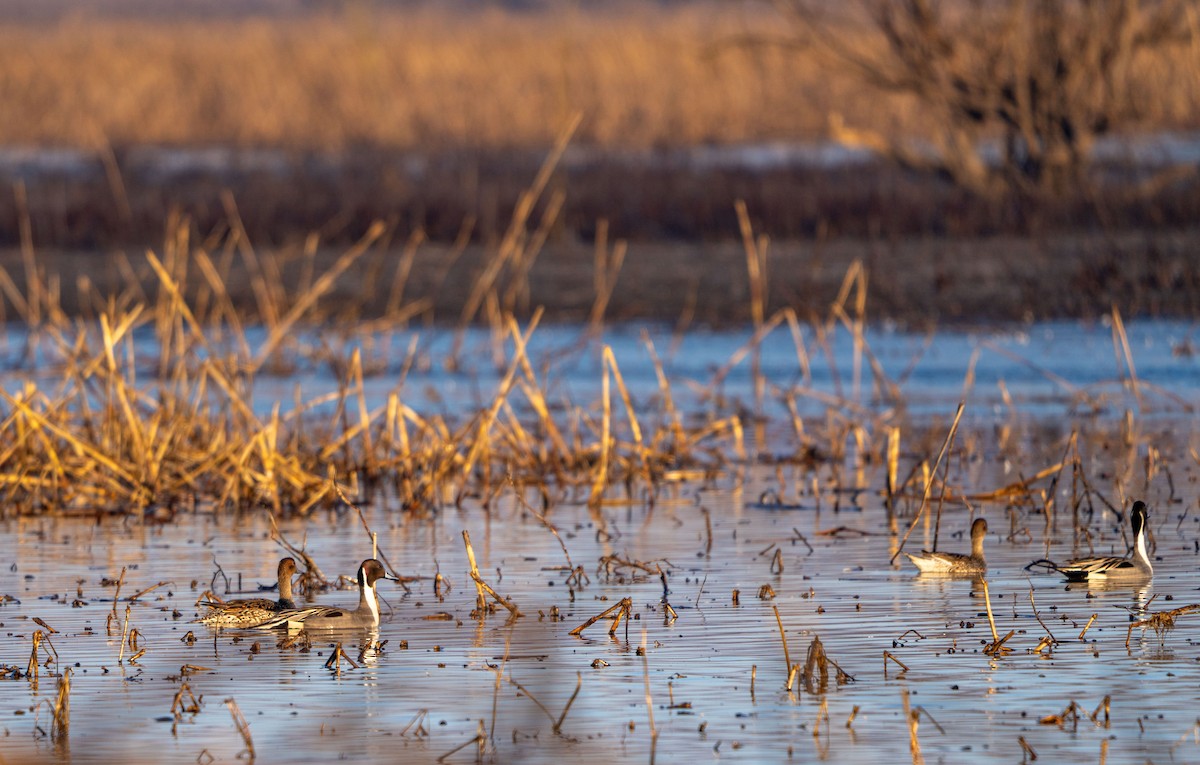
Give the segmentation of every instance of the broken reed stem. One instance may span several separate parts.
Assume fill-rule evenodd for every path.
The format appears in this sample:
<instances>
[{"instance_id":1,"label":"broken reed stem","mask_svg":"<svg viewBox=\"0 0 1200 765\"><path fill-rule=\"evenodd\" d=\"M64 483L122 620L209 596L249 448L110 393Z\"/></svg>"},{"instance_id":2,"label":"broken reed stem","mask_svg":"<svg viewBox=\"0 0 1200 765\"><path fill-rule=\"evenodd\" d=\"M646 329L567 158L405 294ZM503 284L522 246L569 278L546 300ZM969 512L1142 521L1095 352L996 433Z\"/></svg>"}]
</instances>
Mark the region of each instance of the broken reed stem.
<instances>
[{"instance_id":1,"label":"broken reed stem","mask_svg":"<svg viewBox=\"0 0 1200 765\"><path fill-rule=\"evenodd\" d=\"M910 749L913 765L923 765L924 761L921 752L918 736L918 732L919 714L911 709L908 688L902 689L902 699L905 718L908 726Z\"/></svg>"},{"instance_id":2,"label":"broken reed stem","mask_svg":"<svg viewBox=\"0 0 1200 765\"><path fill-rule=\"evenodd\" d=\"M906 672L910 668L890 652L884 649L883 654L883 660L885 679L887 675L888 660L889 659L900 667L902 672Z\"/></svg>"},{"instance_id":3,"label":"broken reed stem","mask_svg":"<svg viewBox=\"0 0 1200 765\"><path fill-rule=\"evenodd\" d=\"M131 610L131 606L127 605L125 615L123 626L122 637L120 646L118 662L122 663L127 637L128 639L129 622Z\"/></svg>"},{"instance_id":4,"label":"broken reed stem","mask_svg":"<svg viewBox=\"0 0 1200 765\"><path fill-rule=\"evenodd\" d=\"M641 647L641 651L643 662L644 683L645 693L645 699L651 735L651 753L650 762L654 763L658 732L655 723L653 712L653 703L650 682L648 664L647 639L647 630L643 628Z\"/></svg>"},{"instance_id":5,"label":"broken reed stem","mask_svg":"<svg viewBox=\"0 0 1200 765\"><path fill-rule=\"evenodd\" d=\"M1118 345L1120 350L1118 354L1118 367L1123 357L1125 367L1129 374L1129 384L1133 392L1139 412L1143 410L1143 405L1137 373L1134 363L1131 349L1122 319L1118 308L1114 305L1111 311L1114 351L1117 352Z\"/></svg>"},{"instance_id":6,"label":"broken reed stem","mask_svg":"<svg viewBox=\"0 0 1200 765\"><path fill-rule=\"evenodd\" d=\"M342 661L347 662L352 669L356 669L360 666L352 659L346 653L340 640L336 645L333 652L328 660L323 664L325 669L335 671L336 677L341 678L341 667Z\"/></svg>"},{"instance_id":7,"label":"broken reed stem","mask_svg":"<svg viewBox=\"0 0 1200 765\"><path fill-rule=\"evenodd\" d=\"M487 740L483 725L482 719L479 723L479 731L476 736L438 757L436 762L444 762L453 755L465 748L473 744L477 745L479 749L476 761L478 762L482 760L483 750Z\"/></svg>"},{"instance_id":8,"label":"broken reed stem","mask_svg":"<svg viewBox=\"0 0 1200 765\"><path fill-rule=\"evenodd\" d=\"M169 584L169 582L162 581L128 597L128 601L132 602L136 601L150 592L158 588Z\"/></svg>"},{"instance_id":9,"label":"broken reed stem","mask_svg":"<svg viewBox=\"0 0 1200 765\"><path fill-rule=\"evenodd\" d=\"M785 672L786 682L785 687L788 692L792 691L793 670L790 658L785 631L777 605L773 604L773 608L780 634L785 658Z\"/></svg>"},{"instance_id":10,"label":"broken reed stem","mask_svg":"<svg viewBox=\"0 0 1200 765\"><path fill-rule=\"evenodd\" d=\"M118 618L117 607L117 603L119 599L119 595L126 573L126 567L123 566L117 581L113 599L112 615L113 619Z\"/></svg>"},{"instance_id":11,"label":"broken reed stem","mask_svg":"<svg viewBox=\"0 0 1200 765\"><path fill-rule=\"evenodd\" d=\"M69 730L69 718L70 712L69 707L70 679L72 675L72 669L66 668L58 679L57 686L57 694L53 709L51 736L58 743L67 737Z\"/></svg>"},{"instance_id":12,"label":"broken reed stem","mask_svg":"<svg viewBox=\"0 0 1200 765\"><path fill-rule=\"evenodd\" d=\"M581 672L577 671L577 684L574 691L564 707L562 712L559 717L555 722L552 730L556 733L560 733L562 725L569 711L581 689L582 681L582 676Z\"/></svg>"},{"instance_id":13,"label":"broken reed stem","mask_svg":"<svg viewBox=\"0 0 1200 765\"><path fill-rule=\"evenodd\" d=\"M1029 598L1035 618L1045 631L1053 643L1057 644L1058 642L1038 613L1034 599L1034 590L1032 584L1030 584L1029 594ZM993 634L995 631L993 628Z\"/></svg>"},{"instance_id":14,"label":"broken reed stem","mask_svg":"<svg viewBox=\"0 0 1200 765\"><path fill-rule=\"evenodd\" d=\"M990 593L986 579L980 580L984 593L985 603L987 616L993 639L992 643L985 647L984 653L996 657L1001 657L1011 651L1004 643L1015 634L1015 630L1011 630L1002 638L999 637L996 627L990 602Z\"/></svg>"},{"instance_id":15,"label":"broken reed stem","mask_svg":"<svg viewBox=\"0 0 1200 765\"><path fill-rule=\"evenodd\" d=\"M990 602L990 593L986 579L981 579L981 584L983 589L985 602L986 612L991 632L993 638L993 642L998 641L999 637L997 631Z\"/></svg>"},{"instance_id":16,"label":"broken reed stem","mask_svg":"<svg viewBox=\"0 0 1200 765\"><path fill-rule=\"evenodd\" d=\"M505 639L505 650L500 664L493 670L496 674L493 690L491 721L489 728L490 732L489 737L495 747L495 729L498 710L498 702L501 685L506 667L510 654L512 634L512 630L508 629ZM510 676L509 680L523 692L525 691ZM543 705L530 695L531 699L540 707Z\"/></svg>"},{"instance_id":17,"label":"broken reed stem","mask_svg":"<svg viewBox=\"0 0 1200 765\"><path fill-rule=\"evenodd\" d=\"M1153 628L1161 640L1165 641L1165 633L1174 628L1175 618L1200 609L1200 604L1190 604L1168 611L1156 613L1144 619L1130 623L1125 644L1126 648L1129 648L1133 628L1147 629ZM1093 614L1092 621L1097 617ZM1090 620L1087 627L1091 626ZM1080 638L1085 634L1081 633Z\"/></svg>"},{"instance_id":18,"label":"broken reed stem","mask_svg":"<svg viewBox=\"0 0 1200 765\"><path fill-rule=\"evenodd\" d=\"M224 702L230 710L231 716L239 733L242 737L246 748L245 751L252 762L256 757L255 751L248 724L241 712L235 700L231 697L224 700Z\"/></svg>"},{"instance_id":19,"label":"broken reed stem","mask_svg":"<svg viewBox=\"0 0 1200 765\"><path fill-rule=\"evenodd\" d=\"M484 595L485 591L496 602L508 610L513 618L522 616L522 614L514 603L500 595L489 585L483 579L478 568L468 531L464 529L462 534L466 548L470 569L470 576L477 586L477 603L479 615L481 619L486 615L487 601Z\"/></svg>"},{"instance_id":20,"label":"broken reed stem","mask_svg":"<svg viewBox=\"0 0 1200 765\"><path fill-rule=\"evenodd\" d=\"M1093 613L1089 619L1085 626L1081 631L1078 637L1079 641L1083 641L1086 634L1092 625L1098 617L1098 613Z\"/></svg>"},{"instance_id":21,"label":"broken reed stem","mask_svg":"<svg viewBox=\"0 0 1200 765\"><path fill-rule=\"evenodd\" d=\"M949 449L952 443L965 407L965 402L959 402L951 427L943 444L933 467L926 479L923 491L921 505L913 521L888 563L894 563L896 559L901 553L909 537L927 508L934 478L938 468Z\"/></svg>"},{"instance_id":22,"label":"broken reed stem","mask_svg":"<svg viewBox=\"0 0 1200 765\"><path fill-rule=\"evenodd\" d=\"M613 616L614 622L607 634L611 635L615 633L622 618L629 619L632 611L632 600L629 596L598 614L590 618L580 625L571 630L568 634L572 636L580 636L583 631L597 622Z\"/></svg>"}]
</instances>

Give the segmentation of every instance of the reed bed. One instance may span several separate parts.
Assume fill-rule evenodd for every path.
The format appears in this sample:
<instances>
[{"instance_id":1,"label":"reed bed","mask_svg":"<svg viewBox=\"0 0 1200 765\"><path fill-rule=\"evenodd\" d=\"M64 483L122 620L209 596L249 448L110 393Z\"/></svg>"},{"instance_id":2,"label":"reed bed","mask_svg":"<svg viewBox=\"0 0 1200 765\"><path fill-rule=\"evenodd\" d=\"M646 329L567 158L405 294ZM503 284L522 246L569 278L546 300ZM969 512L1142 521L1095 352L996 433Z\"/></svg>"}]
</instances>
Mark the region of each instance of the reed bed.
<instances>
[{"instance_id":1,"label":"reed bed","mask_svg":"<svg viewBox=\"0 0 1200 765\"><path fill-rule=\"evenodd\" d=\"M302 514L387 488L412 512L421 513L468 496L482 497L485 505L505 487L539 489L544 504L585 499L603 528L603 507L614 502L652 500L671 484L746 460L744 414L718 404L705 419L687 424L673 405L672 386L649 339L645 341L657 375L660 393L649 412L634 402L612 349L602 345L602 394L598 406L550 406L551 397L526 350L542 314L536 309L524 327L516 317L528 264L535 259L553 215L532 216L548 192L548 179L571 133L567 129L535 180L487 267L475 275L447 366L457 367L464 329L480 321L493 329L493 362L504 375L490 402L476 412L453 416L417 412L401 396L404 373L414 361L411 345L396 388L381 400L368 400L365 380L390 366L381 339L406 328L415 307L404 299L404 279L391 282L390 315L372 322L339 315L327 299L337 283L389 233L379 222L324 269L318 269L308 247L296 289L282 288L283 262L259 255L241 226L231 198L225 235L197 242L186 220L176 221L161 252L146 251L143 261L158 283L149 291L132 275L117 293L91 292L93 320L70 318L61 306L59 277L40 268L28 237L20 276L0 269L0 283L28 333L17 367L35 371L52 362L56 370L52 390L28 378L2 392L6 446L0 455L5 514L70 513L127 513L165 520L200 503ZM763 293L768 280L767 239L755 238L742 205L756 330L749 343L715 373L703 398L720 403L723 380L749 357L759 410L768 388L756 358L766 335L786 326L795 345L798 367L806 371L812 354L827 353L830 334L846 330L855 344L849 387L831 396L808 390L807 371L800 386L782 393L790 406L798 460L821 454L835 464L843 460L846 435L852 431L863 454L883 455L884 443L870 444L872 432L895 446L896 433L885 420L849 424L838 414L823 433L797 414L795 396L816 396L833 410L860 416L862 369L871 365L877 397L896 397L865 340L866 279L862 264L853 263L828 317L815 322L810 347L791 308L767 314ZM312 363L327 367L337 378L336 392L262 413L251 404L257 377L286 375ZM597 252L597 295L583 348L594 341L621 265L601 239ZM226 277L235 258L249 271L256 310L249 317L231 300ZM301 343L296 330L332 322L335 329ZM263 327L252 343L246 329L251 322ZM927 498L935 475L925 481Z\"/></svg>"}]
</instances>

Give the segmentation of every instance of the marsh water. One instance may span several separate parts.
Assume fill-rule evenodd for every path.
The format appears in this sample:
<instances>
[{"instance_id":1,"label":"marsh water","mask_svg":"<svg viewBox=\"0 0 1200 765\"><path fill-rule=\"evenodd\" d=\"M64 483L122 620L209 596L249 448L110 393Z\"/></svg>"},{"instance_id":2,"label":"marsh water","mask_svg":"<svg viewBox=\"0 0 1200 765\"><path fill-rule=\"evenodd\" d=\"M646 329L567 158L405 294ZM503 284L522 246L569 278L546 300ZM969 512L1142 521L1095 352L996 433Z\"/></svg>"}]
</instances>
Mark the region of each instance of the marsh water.
<instances>
[{"instance_id":1,"label":"marsh water","mask_svg":"<svg viewBox=\"0 0 1200 765\"><path fill-rule=\"evenodd\" d=\"M614 486L598 513L570 493L545 514L558 537L510 493L414 515L382 498L362 507L279 520L282 535L306 549L329 576L353 576L375 541L407 588L381 582L384 618L375 632L314 635L309 650L254 631L214 631L193 622L205 589L229 598L271 584L281 554L265 510L239 513L202 503L170 517L80 514L0 521L0 665L27 668L38 618L54 629L38 680L0 678L0 755L6 762L229 762L248 749L230 708L243 714L259 762L401 761L446 762L475 762L482 731L486 762L559 762L568 757L624 762L827 760L860 763L997 761L1178 762L1200 760L1200 613L1180 615L1171 631L1130 629L1131 620L1199 602L1200 514L1196 499L1200 363L1192 354L1194 328L1181 322L1130 323L1126 355L1106 325L1043 324L998 334L873 332L866 339L902 401L876 395L873 375L846 338L830 338L827 351L802 361L786 332L767 337L758 363L767 386L759 394L748 358L721 372L747 340L745 333L651 334L685 414L745 410L769 425L748 435L750 454L706 475L681 475L650 501ZM958 443L973 444L953 472L955 488L976 498L916 517L920 497L884 507L884 468L848 447L839 463L775 459L797 452L780 391L803 385L799 414L826 417L829 398L855 395L862 420L889 415L905 432L944 433L960 399L967 405ZM369 353L382 362L367 386L375 397L402 386L411 405L470 415L504 375L486 332L471 333L455 371L444 368L449 335L380 338ZM1032 561L1128 551L1124 510L1135 496L1149 502L1155 552L1154 580L1113 587L1065 585L1060 576L1026 568ZM536 333L530 351L551 390L574 402L593 402L601 387L597 343L580 343L578 329L552 328ZM989 520L987 600L979 580L918 576L897 547L911 527L906 548L966 551L965 531L978 514ZM1076 510L1069 472L1053 488L1054 505L981 498L1060 461L1072 431L1095 493ZM616 327L607 336L635 402L651 402L661 392L640 330ZM334 383L318 361L255 382L259 405L315 396ZM482 575L525 614L514 620L502 609L478 620L462 532L469 531ZM844 674L811 672L788 689L781 623L791 663L803 664L815 637ZM610 636L605 620L572 637L570 631L628 596L634 615ZM69 729L51 736L57 676L70 670ZM353 588L316 593L316 602L354 605ZM993 638L985 602L1008 649L1007 656L984 653ZM179 715L171 707L184 682L200 703ZM927 447L906 443L900 461L906 471ZM326 668L337 642L354 662ZM589 579L568 583L567 556ZM121 634L137 629L138 657ZM553 726L579 687L557 733Z\"/></svg>"}]
</instances>

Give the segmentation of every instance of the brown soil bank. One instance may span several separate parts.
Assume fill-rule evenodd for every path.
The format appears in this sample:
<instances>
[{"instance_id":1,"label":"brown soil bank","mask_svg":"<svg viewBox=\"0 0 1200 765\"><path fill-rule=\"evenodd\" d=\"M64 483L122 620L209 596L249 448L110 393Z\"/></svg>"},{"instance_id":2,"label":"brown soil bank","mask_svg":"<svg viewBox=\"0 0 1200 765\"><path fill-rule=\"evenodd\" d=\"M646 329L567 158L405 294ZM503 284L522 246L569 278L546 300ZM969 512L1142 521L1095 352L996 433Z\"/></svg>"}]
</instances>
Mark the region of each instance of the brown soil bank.
<instances>
[{"instance_id":1,"label":"brown soil bank","mask_svg":"<svg viewBox=\"0 0 1200 765\"><path fill-rule=\"evenodd\" d=\"M822 241L778 241L769 243L767 263L768 312L790 305L802 319L826 315L854 261L862 261L868 276L867 318L872 321L894 320L911 328L1064 318L1096 318L1117 307L1125 317L1200 318L1200 228L1146 231L1109 237L1089 234L1060 234L1046 237L904 238L882 241L845 238ZM704 243L631 242L603 314L606 321L649 320L685 326L737 324L751 319L751 293L745 253L738 241ZM457 323L496 256L492 248L473 244L460 251L447 245L425 243L408 262L399 246L377 245L339 277L308 320L345 324L390 315L418 322ZM501 268L490 290L490 306L527 316L540 305L552 321L588 321L598 296L596 248L569 237L552 237L518 266ZM155 295L156 280L142 253L37 250L37 268L57 281L63 310L88 315L103 305L103 296L125 292L134 301ZM323 248L306 254L300 247L260 250L251 261L232 249L213 254L232 304L252 320L264 314L262 294L254 285L267 283L285 306L334 263L341 250ZM0 251L0 263L19 285L25 272L18 250ZM183 280L193 294L205 289L199 268L190 262ZM482 320L490 309L486 298L473 320ZM7 316L14 317L12 302L6 299Z\"/></svg>"}]
</instances>

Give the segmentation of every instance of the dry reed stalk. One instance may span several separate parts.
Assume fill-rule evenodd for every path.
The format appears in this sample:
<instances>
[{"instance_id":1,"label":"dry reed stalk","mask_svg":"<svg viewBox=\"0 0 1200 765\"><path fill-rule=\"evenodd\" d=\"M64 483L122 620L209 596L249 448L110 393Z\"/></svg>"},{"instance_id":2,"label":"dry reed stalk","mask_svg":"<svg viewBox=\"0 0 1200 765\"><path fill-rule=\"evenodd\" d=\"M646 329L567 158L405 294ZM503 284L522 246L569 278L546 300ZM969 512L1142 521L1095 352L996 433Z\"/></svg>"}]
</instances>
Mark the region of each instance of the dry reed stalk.
<instances>
[{"instance_id":1,"label":"dry reed stalk","mask_svg":"<svg viewBox=\"0 0 1200 765\"><path fill-rule=\"evenodd\" d=\"M601 220L597 226L593 273L594 298L588 321L589 334L594 337L599 337L602 332L604 319L608 304L615 289L618 277L627 252L627 241L617 239L610 252L607 241L609 225L607 220Z\"/></svg>"},{"instance_id":2,"label":"dry reed stalk","mask_svg":"<svg viewBox=\"0 0 1200 765\"><path fill-rule=\"evenodd\" d=\"M649 674L647 646L647 630L643 628L641 647L645 695L645 699L651 736L650 763L654 765L658 735L653 713L653 704Z\"/></svg>"},{"instance_id":3,"label":"dry reed stalk","mask_svg":"<svg viewBox=\"0 0 1200 765\"><path fill-rule=\"evenodd\" d=\"M1111 308L1112 330L1112 339L1119 369L1121 367L1122 359L1129 376L1128 383L1134 394L1139 412L1143 411L1143 402L1136 369L1124 324L1118 309L1115 305Z\"/></svg>"},{"instance_id":4,"label":"dry reed stalk","mask_svg":"<svg viewBox=\"0 0 1200 765\"><path fill-rule=\"evenodd\" d=\"M1144 619L1129 623L1124 647L1129 648L1133 628L1140 628L1143 632L1148 628L1153 629L1159 639L1161 644L1165 644L1166 633L1174 629L1176 618L1200 609L1200 604L1191 604L1166 611L1155 613Z\"/></svg>"},{"instance_id":5,"label":"dry reed stalk","mask_svg":"<svg viewBox=\"0 0 1200 765\"><path fill-rule=\"evenodd\" d=\"M603 363L601 401L603 409L601 433L599 445L599 457L592 482L588 503L595 516L602 518L599 507L609 480L609 469L610 451L612 447L611 422L610 367ZM601 524L601 531L605 527Z\"/></svg>"},{"instance_id":6,"label":"dry reed stalk","mask_svg":"<svg viewBox=\"0 0 1200 765\"><path fill-rule=\"evenodd\" d=\"M1079 634L1077 640L1083 641L1086 634L1098 617L1098 613L1093 613L1086 624Z\"/></svg>"},{"instance_id":7,"label":"dry reed stalk","mask_svg":"<svg viewBox=\"0 0 1200 765\"><path fill-rule=\"evenodd\" d=\"M964 403L960 402L957 408L955 416L934 464L934 468L924 482L921 504L912 523L888 563L894 563L896 559L903 550L905 543L926 510L932 487L932 477L946 455L954 439L964 408Z\"/></svg>"},{"instance_id":8,"label":"dry reed stalk","mask_svg":"<svg viewBox=\"0 0 1200 765\"><path fill-rule=\"evenodd\" d=\"M909 734L909 742L913 765L923 765L924 761L921 751L918 736L919 713L911 709L909 697L909 690L905 687L901 692L905 719L907 723Z\"/></svg>"},{"instance_id":9,"label":"dry reed stalk","mask_svg":"<svg viewBox=\"0 0 1200 765\"><path fill-rule=\"evenodd\" d=\"M861 261L856 259L847 270L837 296L834 301L831 314L839 317L851 333L853 345L852 370L852 400L861 401L861 387L862 359L865 346L865 311L867 292L867 272ZM851 289L854 293L853 319L848 315L845 308L847 301L850 297Z\"/></svg>"},{"instance_id":10,"label":"dry reed stalk","mask_svg":"<svg viewBox=\"0 0 1200 765\"><path fill-rule=\"evenodd\" d=\"M577 670L577 686L563 709L562 713L556 718L531 692L510 675L505 679L527 697L545 714L552 724L552 729L556 734L560 733L562 724L581 688L582 676ZM503 662L497 671L497 681L496 688L498 693L500 679L503 677ZM495 710L495 696L494 694L493 707L492 741L494 742ZM505 661L507 661L507 645Z\"/></svg>"},{"instance_id":11,"label":"dry reed stalk","mask_svg":"<svg viewBox=\"0 0 1200 765\"><path fill-rule=\"evenodd\" d=\"M768 296L767 274L768 238L764 235L755 238L746 203L739 198L734 204L746 258L750 292L751 316L756 333L761 330L765 316L765 308ZM765 381L761 369L761 347L756 343L751 358L751 373L754 384L756 410L761 411L765 392Z\"/></svg>"},{"instance_id":12,"label":"dry reed stalk","mask_svg":"<svg viewBox=\"0 0 1200 765\"><path fill-rule=\"evenodd\" d=\"M356 262L385 231L385 224L376 220L356 244L341 255L330 269L315 282L310 289L298 297L287 314L272 321L268 320L269 334L267 339L254 357L252 371L257 371L277 349L300 318L314 306L320 298L332 289L337 279ZM270 314L276 314L274 308Z\"/></svg>"},{"instance_id":13,"label":"dry reed stalk","mask_svg":"<svg viewBox=\"0 0 1200 765\"><path fill-rule=\"evenodd\" d=\"M469 476L486 449L489 441L489 431L504 401L512 388L517 372L520 368L519 359L513 359L510 364L489 409L479 415L479 422L471 449L468 454L461 472L465 476ZM514 335L520 335L521 339L517 346L522 352L527 345L529 339L540 321L542 313L539 309L530 320L528 328L522 336L514 326ZM525 357L521 352L520 357Z\"/></svg>"},{"instance_id":14,"label":"dry reed stalk","mask_svg":"<svg viewBox=\"0 0 1200 765\"><path fill-rule=\"evenodd\" d=\"M170 710L173 719L171 732L175 733L178 723L182 721L185 714L194 716L200 712L200 702L185 680L174 696Z\"/></svg>"},{"instance_id":15,"label":"dry reed stalk","mask_svg":"<svg viewBox=\"0 0 1200 765\"><path fill-rule=\"evenodd\" d=\"M632 616L632 599L627 597L598 614L590 618L572 630L567 634L578 637L582 635L583 631L597 622L607 618L613 618L613 623L608 632L610 636L614 635L623 618L628 622Z\"/></svg>"},{"instance_id":16,"label":"dry reed stalk","mask_svg":"<svg viewBox=\"0 0 1200 765\"><path fill-rule=\"evenodd\" d=\"M781 638L785 661L785 689L790 692L792 689L792 683L794 675L793 665L791 665L786 636L781 617L779 613L778 606L773 604L772 608L774 613Z\"/></svg>"},{"instance_id":17,"label":"dry reed stalk","mask_svg":"<svg viewBox=\"0 0 1200 765\"><path fill-rule=\"evenodd\" d=\"M559 717L554 721L553 730L556 733L561 733L562 725L569 711L581 689L582 683L582 677L581 672L577 671L577 686L565 705Z\"/></svg>"},{"instance_id":18,"label":"dry reed stalk","mask_svg":"<svg viewBox=\"0 0 1200 765\"><path fill-rule=\"evenodd\" d=\"M256 759L256 755L248 724L241 712L235 700L231 697L224 700L224 702L230 710L231 716L238 731L242 738L246 748L242 754L248 755L248 759L252 761Z\"/></svg>"},{"instance_id":19,"label":"dry reed stalk","mask_svg":"<svg viewBox=\"0 0 1200 765\"><path fill-rule=\"evenodd\" d=\"M56 695L53 707L51 737L57 744L65 740L69 734L70 714L69 696L71 683L70 679L73 673L70 668L66 668L57 680L56 689Z\"/></svg>"},{"instance_id":20,"label":"dry reed stalk","mask_svg":"<svg viewBox=\"0 0 1200 765\"><path fill-rule=\"evenodd\" d=\"M340 679L341 675L341 666L343 661L349 664L352 670L360 667L344 650L340 640L336 645L328 660L324 664L324 669L333 671L336 677Z\"/></svg>"},{"instance_id":21,"label":"dry reed stalk","mask_svg":"<svg viewBox=\"0 0 1200 765\"><path fill-rule=\"evenodd\" d=\"M468 531L464 529L462 533L470 567L469 574L471 578L475 583L477 588L477 601L476 616L481 620L487 615L487 601L485 594L490 595L494 601L509 611L511 618L516 618L523 615L512 601L501 596L488 584L483 579L478 568Z\"/></svg>"},{"instance_id":22,"label":"dry reed stalk","mask_svg":"<svg viewBox=\"0 0 1200 765\"><path fill-rule=\"evenodd\" d=\"M1058 642L1038 613L1034 599L1034 592L1032 584L1030 584L1029 594L1029 598L1034 615L1038 622L1046 632L1052 644L1057 646Z\"/></svg>"},{"instance_id":23,"label":"dry reed stalk","mask_svg":"<svg viewBox=\"0 0 1200 765\"><path fill-rule=\"evenodd\" d=\"M451 360L458 359L464 329L475 317L487 294L492 293L498 278L506 265L519 255L529 218L556 168L582 118L581 114L575 113L563 127L552 149L547 155L529 187L520 194L508 228L494 255L490 258L486 267L476 280L460 314L460 327L450 354Z\"/></svg>"},{"instance_id":24,"label":"dry reed stalk","mask_svg":"<svg viewBox=\"0 0 1200 765\"><path fill-rule=\"evenodd\" d=\"M122 635L119 652L118 663L122 663L123 661L125 648L129 635L129 622L131 611L131 606L126 606L122 630Z\"/></svg>"},{"instance_id":25,"label":"dry reed stalk","mask_svg":"<svg viewBox=\"0 0 1200 765\"><path fill-rule=\"evenodd\" d=\"M411 729L417 738L428 737L428 730L425 725L429 710L427 709L420 709L414 716L406 726L399 731L398 735L402 736L406 736Z\"/></svg>"},{"instance_id":26,"label":"dry reed stalk","mask_svg":"<svg viewBox=\"0 0 1200 765\"><path fill-rule=\"evenodd\" d=\"M1012 649L1004 644L1015 634L1015 630L1011 630L1001 639L998 634L990 602L990 593L986 579L980 580L983 591L987 616L993 639L994 640L984 648L984 653L995 658L1006 656Z\"/></svg>"},{"instance_id":27,"label":"dry reed stalk","mask_svg":"<svg viewBox=\"0 0 1200 765\"><path fill-rule=\"evenodd\" d=\"M486 731L483 721L479 720L476 736L436 758L438 762L444 762L450 757L465 748L474 744L477 746L476 759L477 763L481 761L485 750L487 740Z\"/></svg>"},{"instance_id":28,"label":"dry reed stalk","mask_svg":"<svg viewBox=\"0 0 1200 765\"><path fill-rule=\"evenodd\" d=\"M883 662L885 678L886 678L888 662L890 660L895 663L900 667L902 672L907 672L909 668L893 654L885 649L883 652Z\"/></svg>"}]
</instances>

